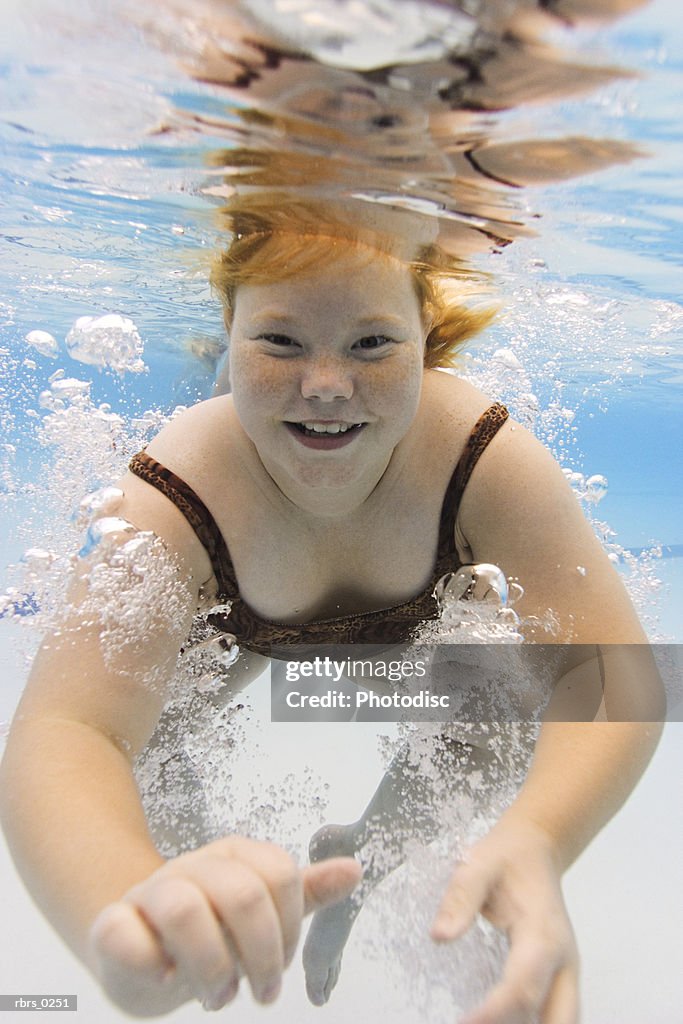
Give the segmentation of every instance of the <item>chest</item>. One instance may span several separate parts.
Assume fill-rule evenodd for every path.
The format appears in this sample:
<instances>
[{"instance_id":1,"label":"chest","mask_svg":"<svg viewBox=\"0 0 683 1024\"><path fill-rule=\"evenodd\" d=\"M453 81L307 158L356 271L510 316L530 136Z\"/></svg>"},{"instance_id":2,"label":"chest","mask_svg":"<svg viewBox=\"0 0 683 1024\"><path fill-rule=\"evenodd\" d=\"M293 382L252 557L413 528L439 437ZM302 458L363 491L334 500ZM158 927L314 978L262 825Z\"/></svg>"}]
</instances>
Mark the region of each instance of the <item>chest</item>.
<instances>
[{"instance_id":1,"label":"chest","mask_svg":"<svg viewBox=\"0 0 683 1024\"><path fill-rule=\"evenodd\" d=\"M302 622L389 607L404 602L424 590L431 581L437 553L443 489L425 488L419 474L409 474L394 493L351 516L312 525L294 512L284 511L253 495L240 506L251 510L249 515L227 515L221 527L231 555L242 598L262 617L279 622Z\"/></svg>"}]
</instances>

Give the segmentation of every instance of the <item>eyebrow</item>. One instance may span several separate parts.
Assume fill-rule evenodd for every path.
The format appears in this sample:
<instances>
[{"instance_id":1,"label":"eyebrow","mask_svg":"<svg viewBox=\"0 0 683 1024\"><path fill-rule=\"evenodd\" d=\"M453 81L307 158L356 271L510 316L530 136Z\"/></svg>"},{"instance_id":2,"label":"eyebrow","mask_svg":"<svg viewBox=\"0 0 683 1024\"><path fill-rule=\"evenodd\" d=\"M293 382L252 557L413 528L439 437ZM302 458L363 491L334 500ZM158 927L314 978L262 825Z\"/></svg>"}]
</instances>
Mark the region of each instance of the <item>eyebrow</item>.
<instances>
[{"instance_id":1,"label":"eyebrow","mask_svg":"<svg viewBox=\"0 0 683 1024\"><path fill-rule=\"evenodd\" d=\"M405 328L408 326L405 320L399 317L389 313L380 313L372 315L364 316L355 321L355 325L359 327L375 324L379 324L390 325L397 328ZM286 324L298 324L298 319L286 313L275 310L260 310L253 314L251 319L257 322L261 320Z\"/></svg>"},{"instance_id":2,"label":"eyebrow","mask_svg":"<svg viewBox=\"0 0 683 1024\"><path fill-rule=\"evenodd\" d=\"M357 322L358 326L378 323L391 325L395 327L403 328L407 326L406 321L399 317L392 314L377 314L360 318Z\"/></svg>"},{"instance_id":3,"label":"eyebrow","mask_svg":"<svg viewBox=\"0 0 683 1024\"><path fill-rule=\"evenodd\" d=\"M254 321L262 320L283 322L284 323L295 323L297 319L286 313L281 313L275 310L259 310L252 315L251 319Z\"/></svg>"}]
</instances>

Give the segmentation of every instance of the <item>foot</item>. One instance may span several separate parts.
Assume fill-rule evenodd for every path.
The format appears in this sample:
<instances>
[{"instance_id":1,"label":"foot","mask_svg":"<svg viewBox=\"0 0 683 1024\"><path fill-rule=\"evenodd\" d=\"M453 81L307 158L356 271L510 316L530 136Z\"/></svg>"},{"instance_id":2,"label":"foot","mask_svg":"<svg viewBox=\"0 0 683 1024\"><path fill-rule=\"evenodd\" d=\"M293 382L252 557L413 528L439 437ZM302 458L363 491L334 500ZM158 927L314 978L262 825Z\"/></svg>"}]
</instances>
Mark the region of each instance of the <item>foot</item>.
<instances>
[{"instance_id":1,"label":"foot","mask_svg":"<svg viewBox=\"0 0 683 1024\"><path fill-rule=\"evenodd\" d=\"M352 896L334 905L323 909L314 914L303 949L303 963L309 1000L316 1006L322 1006L328 1001L340 975L343 950L356 917L360 910L360 904ZM334 856L352 856L356 853L352 826L326 825L313 835L309 845L309 853L311 864Z\"/></svg>"}]
</instances>

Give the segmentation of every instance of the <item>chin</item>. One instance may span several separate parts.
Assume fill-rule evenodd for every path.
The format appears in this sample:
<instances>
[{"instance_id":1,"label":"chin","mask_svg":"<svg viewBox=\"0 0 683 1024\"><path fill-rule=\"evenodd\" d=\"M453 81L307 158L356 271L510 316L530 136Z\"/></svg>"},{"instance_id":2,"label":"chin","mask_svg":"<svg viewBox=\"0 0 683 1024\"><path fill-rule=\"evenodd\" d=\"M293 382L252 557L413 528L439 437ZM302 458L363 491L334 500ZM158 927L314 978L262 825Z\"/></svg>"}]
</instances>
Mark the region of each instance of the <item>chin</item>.
<instances>
[{"instance_id":1,"label":"chin","mask_svg":"<svg viewBox=\"0 0 683 1024\"><path fill-rule=\"evenodd\" d=\"M360 476L357 466L345 466L337 464L325 466L301 465L292 468L291 473L292 478L301 485L328 489L344 487L354 483Z\"/></svg>"}]
</instances>

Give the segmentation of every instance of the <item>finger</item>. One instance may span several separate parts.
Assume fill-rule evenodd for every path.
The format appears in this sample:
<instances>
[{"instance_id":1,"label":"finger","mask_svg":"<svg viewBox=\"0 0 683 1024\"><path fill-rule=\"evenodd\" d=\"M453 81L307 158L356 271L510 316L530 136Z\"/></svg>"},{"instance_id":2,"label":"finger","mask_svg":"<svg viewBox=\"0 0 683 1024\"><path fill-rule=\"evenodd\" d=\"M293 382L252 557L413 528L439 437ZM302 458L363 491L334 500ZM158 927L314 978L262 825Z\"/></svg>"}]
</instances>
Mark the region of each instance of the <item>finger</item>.
<instances>
[{"instance_id":1,"label":"finger","mask_svg":"<svg viewBox=\"0 0 683 1024\"><path fill-rule=\"evenodd\" d=\"M118 902L109 905L98 915L90 929L89 941L91 951L97 966L97 973L108 993L116 999L120 996L134 997L135 993L142 992L149 986L159 984L174 972L174 964L165 952L157 936L132 905L124 902Z\"/></svg>"},{"instance_id":2,"label":"finger","mask_svg":"<svg viewBox=\"0 0 683 1024\"><path fill-rule=\"evenodd\" d=\"M304 911L306 915L329 905L336 903L350 895L362 877L362 868L355 859L346 856L328 859L306 867L303 871Z\"/></svg>"},{"instance_id":3,"label":"finger","mask_svg":"<svg viewBox=\"0 0 683 1024\"><path fill-rule=\"evenodd\" d=\"M220 879L205 874L202 887L210 892L210 897L225 930L233 942L243 971L248 978L255 999L262 1003L272 1002L278 993L284 968L284 946L279 916L268 888L262 876L250 866L233 859L227 872L223 861Z\"/></svg>"},{"instance_id":4,"label":"finger","mask_svg":"<svg viewBox=\"0 0 683 1024\"><path fill-rule=\"evenodd\" d=\"M452 941L464 934L474 921L477 914L485 904L492 885L492 877L480 867L476 867L466 862L461 862L452 875L437 912L430 932L432 939L438 942Z\"/></svg>"},{"instance_id":5,"label":"finger","mask_svg":"<svg viewBox=\"0 0 683 1024\"><path fill-rule=\"evenodd\" d=\"M576 965L572 965L564 968L555 978L548 998L541 1016L541 1024L579 1024L580 1008L578 973Z\"/></svg>"},{"instance_id":6,"label":"finger","mask_svg":"<svg viewBox=\"0 0 683 1024\"><path fill-rule=\"evenodd\" d=\"M209 1008L219 1009L236 995L239 979L238 962L228 947L219 921L203 890L190 879L169 872L159 874L143 886L132 890L125 899L133 901L149 924L158 934L164 949L173 962L192 995L201 1000Z\"/></svg>"},{"instance_id":7,"label":"finger","mask_svg":"<svg viewBox=\"0 0 683 1024\"><path fill-rule=\"evenodd\" d=\"M295 861L286 851L272 843L245 839L241 837L231 837L228 846L231 857L235 857L247 864L261 876L270 893L274 905L279 918L285 965L289 964L294 956L298 942L304 910L304 889L302 873Z\"/></svg>"},{"instance_id":8,"label":"finger","mask_svg":"<svg viewBox=\"0 0 683 1024\"><path fill-rule=\"evenodd\" d=\"M525 1024L545 1005L553 977L557 969L557 958L548 958L548 950L545 944L536 940L528 939L513 942L502 979L493 989L481 1007L466 1017L462 1024Z\"/></svg>"}]
</instances>

